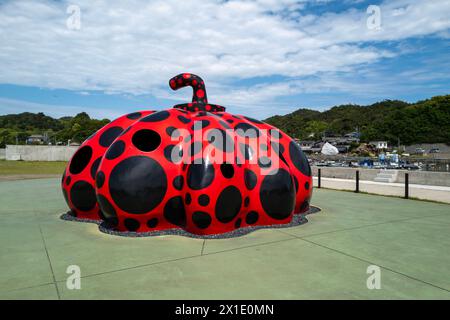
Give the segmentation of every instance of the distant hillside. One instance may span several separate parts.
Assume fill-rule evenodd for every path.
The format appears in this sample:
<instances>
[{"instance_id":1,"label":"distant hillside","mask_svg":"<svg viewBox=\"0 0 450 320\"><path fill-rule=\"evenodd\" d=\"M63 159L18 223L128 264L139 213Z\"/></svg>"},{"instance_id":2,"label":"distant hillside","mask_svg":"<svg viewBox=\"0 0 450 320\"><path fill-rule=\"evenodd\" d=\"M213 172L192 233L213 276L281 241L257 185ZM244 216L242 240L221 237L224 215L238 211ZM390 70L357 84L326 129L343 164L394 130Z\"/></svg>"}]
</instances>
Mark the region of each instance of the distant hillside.
<instances>
[{"instance_id":1,"label":"distant hillside","mask_svg":"<svg viewBox=\"0 0 450 320\"><path fill-rule=\"evenodd\" d=\"M307 140L312 133L317 139L325 132L329 134L343 134L355 131L356 126L361 133L361 141L378 140L386 140L395 145L399 137L401 144L430 143L445 143L450 144L450 95L438 96L411 104L405 102L387 100L367 106L353 105L346 105L336 106L323 112L307 109L299 109L287 115L270 117L264 121L278 127L293 137ZM32 134L47 134L51 143L72 141L81 142L94 132L109 122L108 118L100 120L90 118L87 113L80 113L73 117L63 117L57 120L42 113L26 113L14 114L0 116L0 147L16 143L17 136L19 143L25 143L25 139Z\"/></svg>"},{"instance_id":2,"label":"distant hillside","mask_svg":"<svg viewBox=\"0 0 450 320\"><path fill-rule=\"evenodd\" d=\"M47 116L42 113L33 113L25 112L25 113L5 115L0 116L0 147L4 147L7 144L16 144L16 136L20 145L25 143L26 138L32 134L47 134L50 142L55 143L60 141L66 143L69 139L76 142L81 142L94 132L109 122L109 119L98 120L89 118L89 115L83 112L78 114L74 117L64 117L57 119Z\"/></svg>"},{"instance_id":3,"label":"distant hillside","mask_svg":"<svg viewBox=\"0 0 450 320\"><path fill-rule=\"evenodd\" d=\"M305 109L299 109L289 114L282 116L277 115L266 119L266 122L278 127L290 135L302 139L308 139L309 134L314 134L315 138L321 137L323 132L330 134L343 134L355 131L356 126L361 133L361 141L378 140L387 140L391 143L396 144L399 137L401 144L426 143L436 143L440 142L450 144L450 95L436 97L410 104L402 101L393 101L389 100L378 102L368 106L352 105L346 105L336 106L326 111L322 112Z\"/></svg>"}]
</instances>

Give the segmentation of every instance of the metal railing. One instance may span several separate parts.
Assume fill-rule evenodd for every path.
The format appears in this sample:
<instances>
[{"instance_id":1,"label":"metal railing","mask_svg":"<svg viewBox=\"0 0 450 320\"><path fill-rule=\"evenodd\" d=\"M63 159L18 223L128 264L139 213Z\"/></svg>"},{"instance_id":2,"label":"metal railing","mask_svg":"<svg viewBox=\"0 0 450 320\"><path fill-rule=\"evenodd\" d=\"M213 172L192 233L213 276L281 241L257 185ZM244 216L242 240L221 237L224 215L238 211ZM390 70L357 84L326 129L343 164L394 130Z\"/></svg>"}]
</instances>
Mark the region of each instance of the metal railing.
<instances>
[{"instance_id":1,"label":"metal railing","mask_svg":"<svg viewBox=\"0 0 450 320\"><path fill-rule=\"evenodd\" d=\"M404 197L405 199L409 199L409 173L404 173ZM354 192L357 193L361 192L360 191L360 177L359 170L356 170L355 173L355 188ZM322 175L321 172L321 168L318 168L318 188L321 188L322 185L321 180Z\"/></svg>"}]
</instances>

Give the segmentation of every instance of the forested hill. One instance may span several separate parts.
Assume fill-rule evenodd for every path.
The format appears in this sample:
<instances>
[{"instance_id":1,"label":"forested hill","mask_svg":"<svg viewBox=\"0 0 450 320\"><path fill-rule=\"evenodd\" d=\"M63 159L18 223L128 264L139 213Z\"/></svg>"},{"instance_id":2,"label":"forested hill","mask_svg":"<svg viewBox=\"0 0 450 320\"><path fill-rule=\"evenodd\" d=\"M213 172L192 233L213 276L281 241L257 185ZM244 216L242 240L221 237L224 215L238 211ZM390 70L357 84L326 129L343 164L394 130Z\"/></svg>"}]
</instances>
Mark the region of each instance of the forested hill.
<instances>
[{"instance_id":1,"label":"forested hill","mask_svg":"<svg viewBox=\"0 0 450 320\"><path fill-rule=\"evenodd\" d=\"M391 143L397 144L398 138L402 144L426 143L445 143L450 144L450 94L412 103L408 103L401 101L389 100L378 102L368 106L352 105L342 105L333 107L326 111L321 112L308 109L299 109L289 114L282 116L277 115L266 119L266 122L278 127L293 137L304 139L311 139L310 135L314 133L314 138L320 138L325 131L328 135L335 134L344 134L352 132L358 127L362 141L379 140L387 140Z\"/></svg>"},{"instance_id":2,"label":"forested hill","mask_svg":"<svg viewBox=\"0 0 450 320\"><path fill-rule=\"evenodd\" d=\"M267 119L265 121L280 128L293 137L304 139L320 138L325 131L328 135L352 133L358 126L362 141L379 140L387 140L391 143L396 144L399 137L401 144L428 143L445 143L450 144L450 95L440 96L410 104L405 102L387 100L367 106L353 105L345 105L337 106L323 112L307 109L299 109L292 113L282 116L274 116ZM42 113L26 113L0 116L0 147L16 143L16 136L20 144L25 142L26 138L32 134L47 134L50 142L55 143L60 141L65 143L69 139L76 142L81 142L94 132L109 122L108 118L100 120L90 118L88 114L82 112L73 117L66 117L55 119ZM314 137L309 136L314 133Z\"/></svg>"},{"instance_id":3,"label":"forested hill","mask_svg":"<svg viewBox=\"0 0 450 320\"><path fill-rule=\"evenodd\" d=\"M75 142L81 142L94 132L109 122L108 119L99 120L90 118L88 114L84 112L80 113L73 117L64 117L57 119L47 116L42 113L34 113L24 112L26 113L4 115L0 117L0 148L8 144L15 144L17 139L19 144L23 144L28 136L34 134L47 134L51 143L62 142L66 143L69 139Z\"/></svg>"}]
</instances>

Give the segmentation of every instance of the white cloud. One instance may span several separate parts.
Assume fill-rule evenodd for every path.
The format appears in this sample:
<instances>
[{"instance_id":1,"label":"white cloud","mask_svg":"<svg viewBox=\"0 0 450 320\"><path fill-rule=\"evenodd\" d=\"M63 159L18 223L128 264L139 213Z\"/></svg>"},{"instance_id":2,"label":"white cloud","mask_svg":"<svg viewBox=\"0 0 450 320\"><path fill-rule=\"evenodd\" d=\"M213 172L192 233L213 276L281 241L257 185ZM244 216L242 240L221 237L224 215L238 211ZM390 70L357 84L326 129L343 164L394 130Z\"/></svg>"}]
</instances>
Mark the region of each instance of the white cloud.
<instances>
[{"instance_id":1,"label":"white cloud","mask_svg":"<svg viewBox=\"0 0 450 320\"><path fill-rule=\"evenodd\" d=\"M450 25L450 2L445 0L425 1L400 0L386 1L380 5L382 28L377 31L366 28L367 12L351 9L344 12L318 15L303 15L302 10L307 1L281 0L236 1L188 0L182 1L168 0L144 1L132 0L119 2L102 0L52 1L24 1L8 1L0 5L0 63L1 67L0 82L51 88L61 88L79 91L102 90L107 92L139 94L148 93L164 98L181 96L168 93L167 82L170 77L184 71L198 74L205 78L210 89L208 93L222 104L239 106L244 104L273 105L275 98L307 91L312 87L327 87L326 82L322 84L299 82L298 77L349 72L362 65L369 64L401 53L379 49L373 43L398 40L428 35L447 36ZM288 77L288 81L241 88L233 85L233 80L274 76ZM80 5L81 12L81 30L69 30L66 26L68 4Z\"/></svg>"},{"instance_id":2,"label":"white cloud","mask_svg":"<svg viewBox=\"0 0 450 320\"><path fill-rule=\"evenodd\" d=\"M374 41L386 41L399 40L433 34L441 32L450 28L450 2L443 0L422 1L400 0L385 1L379 6L380 10L381 26L380 30L374 30L366 27L366 22L369 15L366 11L354 10L349 10L343 14L329 13L317 17L311 22L304 26L305 30L315 38L319 40L324 44L356 43Z\"/></svg>"},{"instance_id":3,"label":"white cloud","mask_svg":"<svg viewBox=\"0 0 450 320\"><path fill-rule=\"evenodd\" d=\"M59 105L37 103L13 99L0 98L0 104L2 107L2 113L7 114L14 114L24 112L31 112L35 113L42 112L53 117L58 118L66 116L73 116L82 112L87 112L92 118L101 119L107 118L114 119L124 114L123 110L121 111L115 111L108 108L99 106L94 108L81 106ZM138 111L137 109L132 111Z\"/></svg>"}]
</instances>

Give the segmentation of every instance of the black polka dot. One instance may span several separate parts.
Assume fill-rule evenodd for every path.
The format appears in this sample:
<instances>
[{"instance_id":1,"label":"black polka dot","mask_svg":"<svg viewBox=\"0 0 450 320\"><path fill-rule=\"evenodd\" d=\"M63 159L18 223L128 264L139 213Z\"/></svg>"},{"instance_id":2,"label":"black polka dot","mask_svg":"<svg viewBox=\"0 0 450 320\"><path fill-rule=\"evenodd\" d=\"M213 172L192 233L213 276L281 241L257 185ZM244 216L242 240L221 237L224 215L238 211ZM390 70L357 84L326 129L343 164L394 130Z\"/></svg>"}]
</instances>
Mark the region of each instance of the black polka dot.
<instances>
[{"instance_id":1,"label":"black polka dot","mask_svg":"<svg viewBox=\"0 0 450 320\"><path fill-rule=\"evenodd\" d=\"M271 160L267 157L263 156L258 159L258 163L259 167L264 168L269 168L271 165Z\"/></svg>"},{"instance_id":2,"label":"black polka dot","mask_svg":"<svg viewBox=\"0 0 450 320\"><path fill-rule=\"evenodd\" d=\"M224 127L226 129L231 129L231 128L228 123L225 122L221 120L219 122L223 128Z\"/></svg>"},{"instance_id":3,"label":"black polka dot","mask_svg":"<svg viewBox=\"0 0 450 320\"><path fill-rule=\"evenodd\" d=\"M84 211L88 211L94 208L96 204L96 198L95 191L91 184L85 181L77 181L72 187L70 191L70 197L73 204L78 210Z\"/></svg>"},{"instance_id":4,"label":"black polka dot","mask_svg":"<svg viewBox=\"0 0 450 320\"><path fill-rule=\"evenodd\" d=\"M254 189L257 183L257 177L255 173L249 169L245 169L244 172L244 181L246 186L248 190L250 190Z\"/></svg>"},{"instance_id":5,"label":"black polka dot","mask_svg":"<svg viewBox=\"0 0 450 320\"><path fill-rule=\"evenodd\" d=\"M98 194L97 197L98 202L103 216L102 218L109 224L115 226L119 223L118 222L116 211L112 205L108 200L107 198L102 195Z\"/></svg>"},{"instance_id":6,"label":"black polka dot","mask_svg":"<svg viewBox=\"0 0 450 320\"><path fill-rule=\"evenodd\" d=\"M246 223L251 225L256 223L259 217L259 214L255 211L251 211L247 214L246 219Z\"/></svg>"},{"instance_id":7,"label":"black polka dot","mask_svg":"<svg viewBox=\"0 0 450 320\"><path fill-rule=\"evenodd\" d=\"M139 221L135 220L137 219L130 218L126 218L124 221L124 225L127 230L133 232L139 229L140 225Z\"/></svg>"},{"instance_id":8,"label":"black polka dot","mask_svg":"<svg viewBox=\"0 0 450 320\"><path fill-rule=\"evenodd\" d=\"M283 145L276 142L273 142L271 143L273 151L274 152L279 155L284 153L285 149L284 151L284 147Z\"/></svg>"},{"instance_id":9,"label":"black polka dot","mask_svg":"<svg viewBox=\"0 0 450 320\"><path fill-rule=\"evenodd\" d=\"M172 138L178 138L180 135L180 131L176 128L172 126L171 126L166 129L166 131L167 135Z\"/></svg>"},{"instance_id":10,"label":"black polka dot","mask_svg":"<svg viewBox=\"0 0 450 320\"><path fill-rule=\"evenodd\" d=\"M101 220L105 221L106 219L101 209L99 209L97 213ZM98 199L97 200L98 202Z\"/></svg>"},{"instance_id":11,"label":"black polka dot","mask_svg":"<svg viewBox=\"0 0 450 320\"><path fill-rule=\"evenodd\" d=\"M222 191L219 195L215 207L215 213L217 220L223 223L227 223L231 221L236 217L240 210L242 203L242 197L239 189L234 186L229 186L222 190Z\"/></svg>"},{"instance_id":12,"label":"black polka dot","mask_svg":"<svg viewBox=\"0 0 450 320\"><path fill-rule=\"evenodd\" d=\"M293 175L294 182L296 193L298 192L299 188L299 184L298 179L294 176Z\"/></svg>"},{"instance_id":13,"label":"black polka dot","mask_svg":"<svg viewBox=\"0 0 450 320\"><path fill-rule=\"evenodd\" d=\"M188 206L192 201L192 198L190 194L191 193L187 193L185 197L185 202Z\"/></svg>"},{"instance_id":14,"label":"black polka dot","mask_svg":"<svg viewBox=\"0 0 450 320\"><path fill-rule=\"evenodd\" d=\"M271 129L270 132L271 137L272 137L279 140L280 139L281 139L283 135L282 135L280 131L275 129Z\"/></svg>"},{"instance_id":15,"label":"black polka dot","mask_svg":"<svg viewBox=\"0 0 450 320\"><path fill-rule=\"evenodd\" d=\"M292 141L291 141L289 145L289 151L290 157L295 167L306 176L311 176L311 169L308 161L306 157L300 147L296 142Z\"/></svg>"},{"instance_id":16,"label":"black polka dot","mask_svg":"<svg viewBox=\"0 0 450 320\"><path fill-rule=\"evenodd\" d=\"M160 111L149 115L141 119L140 122L157 122L162 121L166 119L170 116L170 114L169 112L164 110L165 111Z\"/></svg>"},{"instance_id":17,"label":"black polka dot","mask_svg":"<svg viewBox=\"0 0 450 320\"><path fill-rule=\"evenodd\" d=\"M127 118L133 120L140 118L143 115L139 112L133 112L135 113L131 113L127 115Z\"/></svg>"},{"instance_id":18,"label":"black polka dot","mask_svg":"<svg viewBox=\"0 0 450 320\"><path fill-rule=\"evenodd\" d=\"M304 186L306 190L309 190L310 186L309 182L307 182L309 181L305 182Z\"/></svg>"},{"instance_id":19,"label":"black polka dot","mask_svg":"<svg viewBox=\"0 0 450 320\"><path fill-rule=\"evenodd\" d=\"M149 219L146 224L147 224L147 227L150 228L155 228L158 224L158 218L151 218L153 219Z\"/></svg>"},{"instance_id":20,"label":"black polka dot","mask_svg":"<svg viewBox=\"0 0 450 320\"><path fill-rule=\"evenodd\" d=\"M71 160L69 168L69 172L73 174L78 174L82 172L86 167L89 163L91 159L93 151L91 147L89 146L84 146L77 150L77 151Z\"/></svg>"},{"instance_id":21,"label":"black polka dot","mask_svg":"<svg viewBox=\"0 0 450 320\"><path fill-rule=\"evenodd\" d=\"M243 117L246 119L251 122L255 123L256 124L263 124L263 122L259 120L257 120L253 118L247 117Z\"/></svg>"},{"instance_id":22,"label":"black polka dot","mask_svg":"<svg viewBox=\"0 0 450 320\"><path fill-rule=\"evenodd\" d=\"M209 204L210 200L209 196L205 194L201 194L203 195L200 195L198 199L198 203L202 206L207 206Z\"/></svg>"},{"instance_id":23,"label":"black polka dot","mask_svg":"<svg viewBox=\"0 0 450 320\"><path fill-rule=\"evenodd\" d=\"M99 171L96 176L96 184L97 188L101 188L103 185L105 180L105 176L103 171Z\"/></svg>"},{"instance_id":24,"label":"black polka dot","mask_svg":"<svg viewBox=\"0 0 450 320\"><path fill-rule=\"evenodd\" d=\"M295 189L290 173L283 169L277 169L277 172L273 171L274 174L270 174L264 177L260 189L260 200L263 208L270 217L280 220L287 218L293 211L295 204Z\"/></svg>"},{"instance_id":25,"label":"black polka dot","mask_svg":"<svg viewBox=\"0 0 450 320\"><path fill-rule=\"evenodd\" d=\"M234 127L235 131L239 136L252 138L259 137L260 133L259 129L252 125L247 123L240 123Z\"/></svg>"},{"instance_id":26,"label":"black polka dot","mask_svg":"<svg viewBox=\"0 0 450 320\"><path fill-rule=\"evenodd\" d=\"M71 176L67 176L66 181L66 185L69 186L71 182Z\"/></svg>"},{"instance_id":27,"label":"black polka dot","mask_svg":"<svg viewBox=\"0 0 450 320\"><path fill-rule=\"evenodd\" d=\"M165 158L169 161L177 164L181 162L183 158L183 151L181 145L169 145L164 148L164 154Z\"/></svg>"},{"instance_id":28,"label":"black polka dot","mask_svg":"<svg viewBox=\"0 0 450 320\"><path fill-rule=\"evenodd\" d=\"M199 153L202 149L202 142L200 141L196 141L191 144L189 150L189 156L193 156Z\"/></svg>"},{"instance_id":29,"label":"black polka dot","mask_svg":"<svg viewBox=\"0 0 450 320\"><path fill-rule=\"evenodd\" d=\"M77 217L77 213L76 210L72 209L67 213L70 215L74 217Z\"/></svg>"},{"instance_id":30,"label":"black polka dot","mask_svg":"<svg viewBox=\"0 0 450 320\"><path fill-rule=\"evenodd\" d=\"M231 119L227 119L226 121L231 124L235 121Z\"/></svg>"},{"instance_id":31,"label":"black polka dot","mask_svg":"<svg viewBox=\"0 0 450 320\"><path fill-rule=\"evenodd\" d=\"M196 120L192 126L191 129L194 130L200 130L205 128L209 126L210 125L210 121L208 120Z\"/></svg>"},{"instance_id":32,"label":"black polka dot","mask_svg":"<svg viewBox=\"0 0 450 320\"><path fill-rule=\"evenodd\" d=\"M116 138L121 134L123 130L121 127L115 126L110 128L108 128L105 132L104 131L100 137L99 142L99 144L103 147L109 147Z\"/></svg>"},{"instance_id":33,"label":"black polka dot","mask_svg":"<svg viewBox=\"0 0 450 320\"><path fill-rule=\"evenodd\" d=\"M243 155L245 160L252 160L253 158L254 152L252 148L249 145L245 144L241 144L243 143L239 144L240 150Z\"/></svg>"},{"instance_id":34,"label":"black polka dot","mask_svg":"<svg viewBox=\"0 0 450 320\"><path fill-rule=\"evenodd\" d=\"M211 129L207 131L207 141L211 144L216 148L224 152L229 153L234 151L234 141L232 137L231 138L229 134L227 134L225 130L214 128L216 129Z\"/></svg>"},{"instance_id":35,"label":"black polka dot","mask_svg":"<svg viewBox=\"0 0 450 320\"><path fill-rule=\"evenodd\" d=\"M114 142L111 146L107 151L105 155L105 158L109 160L112 160L117 158L122 155L125 149L125 143L121 140L117 140L119 141Z\"/></svg>"},{"instance_id":36,"label":"black polka dot","mask_svg":"<svg viewBox=\"0 0 450 320\"><path fill-rule=\"evenodd\" d=\"M156 132L152 130L148 129L143 129L135 132L132 137L132 142L135 147L139 150L145 152L150 152L156 149L161 143L161 139L160 135Z\"/></svg>"},{"instance_id":37,"label":"black polka dot","mask_svg":"<svg viewBox=\"0 0 450 320\"><path fill-rule=\"evenodd\" d=\"M95 179L96 175L99 165L101 161L102 157L101 156L97 158L93 163L91 167L90 172L92 179L96 180Z\"/></svg>"},{"instance_id":38,"label":"black polka dot","mask_svg":"<svg viewBox=\"0 0 450 320\"><path fill-rule=\"evenodd\" d=\"M187 173L187 182L188 186L192 189L197 190L203 189L209 186L214 180L215 172L213 164L202 160L202 163L194 163L189 165Z\"/></svg>"},{"instance_id":39,"label":"black polka dot","mask_svg":"<svg viewBox=\"0 0 450 320\"><path fill-rule=\"evenodd\" d=\"M289 167L289 165L284 157L282 153L280 153L279 156L280 160L283 162Z\"/></svg>"},{"instance_id":40,"label":"black polka dot","mask_svg":"<svg viewBox=\"0 0 450 320\"><path fill-rule=\"evenodd\" d=\"M247 207L248 207L250 200L249 196L248 198L247 196L244 200L244 206Z\"/></svg>"},{"instance_id":41,"label":"black polka dot","mask_svg":"<svg viewBox=\"0 0 450 320\"><path fill-rule=\"evenodd\" d=\"M235 228L239 228L241 226L242 220L243 219L239 218L235 221Z\"/></svg>"},{"instance_id":42,"label":"black polka dot","mask_svg":"<svg viewBox=\"0 0 450 320\"><path fill-rule=\"evenodd\" d=\"M167 189L167 178L164 170L160 164L155 160L151 158L142 156L134 156L125 159L115 166L111 172L109 179L109 188L111 196L118 207L129 213L138 214L142 214L150 211L160 204L163 199Z\"/></svg>"},{"instance_id":43,"label":"black polka dot","mask_svg":"<svg viewBox=\"0 0 450 320\"><path fill-rule=\"evenodd\" d=\"M223 176L228 179L232 178L234 175L234 168L232 164L224 163L223 162L220 166L220 170L221 170Z\"/></svg>"},{"instance_id":44,"label":"black polka dot","mask_svg":"<svg viewBox=\"0 0 450 320\"><path fill-rule=\"evenodd\" d=\"M306 200L303 202L302 203L299 210L301 211L299 212L305 211L305 208L306 210L309 206L309 202L310 201Z\"/></svg>"},{"instance_id":45,"label":"black polka dot","mask_svg":"<svg viewBox=\"0 0 450 320\"><path fill-rule=\"evenodd\" d=\"M205 229L208 228L211 223L212 220L210 215L208 213L200 211L197 211L192 214L192 218L193 222L197 227L201 229Z\"/></svg>"},{"instance_id":46,"label":"black polka dot","mask_svg":"<svg viewBox=\"0 0 450 320\"><path fill-rule=\"evenodd\" d=\"M66 170L64 170L61 180L62 185L63 184L65 180L66 174Z\"/></svg>"},{"instance_id":47,"label":"black polka dot","mask_svg":"<svg viewBox=\"0 0 450 320\"><path fill-rule=\"evenodd\" d=\"M166 128L166 132L169 137L171 137L174 130L175 132L176 128L172 126L171 126Z\"/></svg>"},{"instance_id":48,"label":"black polka dot","mask_svg":"<svg viewBox=\"0 0 450 320\"><path fill-rule=\"evenodd\" d=\"M183 123L186 124L191 122L192 121L188 118L181 115L180 114L177 118Z\"/></svg>"},{"instance_id":49,"label":"black polka dot","mask_svg":"<svg viewBox=\"0 0 450 320\"><path fill-rule=\"evenodd\" d=\"M184 183L184 179L182 175L179 175L175 177L173 181L173 185L175 189L180 190L182 189Z\"/></svg>"},{"instance_id":50,"label":"black polka dot","mask_svg":"<svg viewBox=\"0 0 450 320\"><path fill-rule=\"evenodd\" d=\"M164 216L167 221L177 226L182 227L186 226L186 214L185 209L182 198L181 196L177 196L168 200L164 208Z\"/></svg>"}]
</instances>

